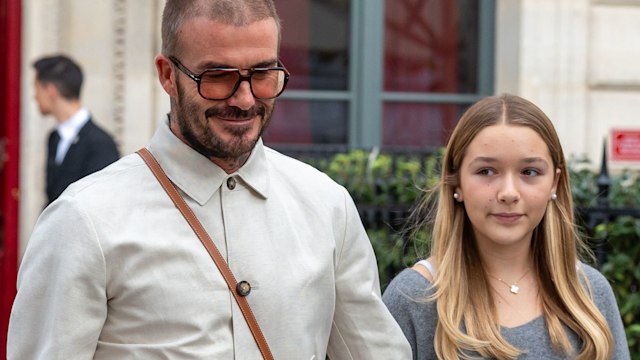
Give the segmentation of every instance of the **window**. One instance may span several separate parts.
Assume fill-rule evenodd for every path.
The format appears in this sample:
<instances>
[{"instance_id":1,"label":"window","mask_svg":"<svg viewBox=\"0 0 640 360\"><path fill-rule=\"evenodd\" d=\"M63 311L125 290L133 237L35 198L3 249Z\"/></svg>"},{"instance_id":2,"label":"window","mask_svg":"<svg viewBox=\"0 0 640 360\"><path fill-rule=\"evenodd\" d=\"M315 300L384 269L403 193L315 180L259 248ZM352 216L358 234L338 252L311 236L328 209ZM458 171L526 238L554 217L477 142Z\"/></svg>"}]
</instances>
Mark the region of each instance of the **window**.
<instances>
[{"instance_id":1,"label":"window","mask_svg":"<svg viewBox=\"0 0 640 360\"><path fill-rule=\"evenodd\" d=\"M351 21L350 1L346 0L329 1L288 0L277 2L278 10L281 17L283 32L280 54L284 64L293 75L284 94L276 104L273 118L264 140L270 144L348 144L349 122L349 77L351 49L350 27Z\"/></svg>"},{"instance_id":2,"label":"window","mask_svg":"<svg viewBox=\"0 0 640 360\"><path fill-rule=\"evenodd\" d=\"M281 59L292 74L287 90L277 101L272 122L264 137L267 144L275 147L289 145L316 147L436 147L443 145L462 112L470 103L493 92L493 31L495 0L389 0L381 1L359 0L278 0L276 4L282 21Z\"/></svg>"}]
</instances>

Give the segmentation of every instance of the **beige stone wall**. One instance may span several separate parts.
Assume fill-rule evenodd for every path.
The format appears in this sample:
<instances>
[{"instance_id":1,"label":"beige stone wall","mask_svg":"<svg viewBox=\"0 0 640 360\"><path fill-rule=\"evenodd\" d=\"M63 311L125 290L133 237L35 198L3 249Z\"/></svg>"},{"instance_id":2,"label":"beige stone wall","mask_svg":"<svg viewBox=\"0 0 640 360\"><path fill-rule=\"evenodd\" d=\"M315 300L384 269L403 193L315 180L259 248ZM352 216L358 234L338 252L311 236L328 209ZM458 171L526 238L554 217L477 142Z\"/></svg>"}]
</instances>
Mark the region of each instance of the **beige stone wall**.
<instances>
[{"instance_id":1,"label":"beige stone wall","mask_svg":"<svg viewBox=\"0 0 640 360\"><path fill-rule=\"evenodd\" d=\"M609 139L611 129L618 128L640 130L640 43L637 39L640 32L640 0L497 0L496 93L512 92L523 96L537 103L553 120L568 156L586 156L594 161L593 168L599 168L604 141ZM627 167L640 169L640 163L620 162L610 162L610 169L614 171Z\"/></svg>"},{"instance_id":2,"label":"beige stone wall","mask_svg":"<svg viewBox=\"0 0 640 360\"><path fill-rule=\"evenodd\" d=\"M122 154L130 153L146 144L164 113L168 111L168 99L157 82L154 59L160 48L159 22L164 0L31 0L23 2L23 45L21 171L21 198L20 221L21 253L35 223L45 203L44 186L46 154L46 136L54 125L54 119L40 116L34 100L32 62L39 57L62 52L71 56L83 67L85 78L82 95L83 104L90 110L96 121L110 131L115 137Z\"/></svg>"},{"instance_id":3,"label":"beige stone wall","mask_svg":"<svg viewBox=\"0 0 640 360\"><path fill-rule=\"evenodd\" d=\"M496 75L496 93L512 92L528 98L537 103L554 121L567 154L579 156L585 155L595 160L594 167L599 167L603 140L611 128L640 128L640 43L637 39L640 32L640 0L497 0ZM98 122L114 134L123 154L129 153L144 145L152 134L162 115L168 111L168 99L157 82L153 60L160 47L159 22L164 0L23 0L23 46L21 200L21 241L24 247L44 203L45 136L53 125L53 120L40 116L33 99L31 62L41 55L62 52L69 54L83 66L86 76L83 100ZM613 170L626 166L640 168L640 164L612 163Z\"/></svg>"},{"instance_id":4,"label":"beige stone wall","mask_svg":"<svg viewBox=\"0 0 640 360\"><path fill-rule=\"evenodd\" d=\"M600 134L608 132L611 128L640 129L640 0L628 0L626 1L596 1L591 7L589 16L590 32L590 43L588 55L589 65L587 82L588 90L587 108L588 120L587 127L591 130L587 133L586 141L589 145L597 142ZM614 167L631 166L640 169L640 163L626 163L613 163Z\"/></svg>"}]
</instances>

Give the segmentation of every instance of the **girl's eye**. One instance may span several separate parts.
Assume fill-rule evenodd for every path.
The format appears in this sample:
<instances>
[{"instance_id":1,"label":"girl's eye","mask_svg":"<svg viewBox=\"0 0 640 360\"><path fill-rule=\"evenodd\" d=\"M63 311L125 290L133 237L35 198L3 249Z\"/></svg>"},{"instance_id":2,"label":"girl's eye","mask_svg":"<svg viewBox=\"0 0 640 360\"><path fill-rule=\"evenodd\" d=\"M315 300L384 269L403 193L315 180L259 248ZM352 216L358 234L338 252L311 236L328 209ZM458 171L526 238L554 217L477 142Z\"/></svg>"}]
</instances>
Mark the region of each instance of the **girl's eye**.
<instances>
[{"instance_id":1,"label":"girl's eye","mask_svg":"<svg viewBox=\"0 0 640 360\"><path fill-rule=\"evenodd\" d=\"M480 175L490 176L495 174L494 170L486 168L484 169L480 169L478 172L479 176Z\"/></svg>"},{"instance_id":2,"label":"girl's eye","mask_svg":"<svg viewBox=\"0 0 640 360\"><path fill-rule=\"evenodd\" d=\"M525 169L522 173L527 176L535 177L536 176L540 175L540 172L538 170L534 169Z\"/></svg>"}]
</instances>

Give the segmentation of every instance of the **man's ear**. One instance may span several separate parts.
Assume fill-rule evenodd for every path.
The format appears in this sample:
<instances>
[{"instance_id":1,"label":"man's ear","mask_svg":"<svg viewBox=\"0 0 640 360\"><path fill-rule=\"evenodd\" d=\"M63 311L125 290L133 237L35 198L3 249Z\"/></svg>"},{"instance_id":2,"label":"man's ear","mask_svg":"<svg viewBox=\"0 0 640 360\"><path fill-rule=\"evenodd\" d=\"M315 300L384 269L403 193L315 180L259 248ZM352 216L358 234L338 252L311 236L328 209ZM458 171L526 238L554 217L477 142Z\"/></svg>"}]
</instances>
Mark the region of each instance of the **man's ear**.
<instances>
[{"instance_id":1,"label":"man's ear","mask_svg":"<svg viewBox=\"0 0 640 360\"><path fill-rule=\"evenodd\" d=\"M52 99L58 98L60 97L60 93L54 83L50 82L42 84L43 88L48 97Z\"/></svg>"},{"instance_id":2,"label":"man's ear","mask_svg":"<svg viewBox=\"0 0 640 360\"><path fill-rule=\"evenodd\" d=\"M170 59L160 53L155 59L155 63L158 75L159 82L168 95L172 97L177 97L177 92L175 78L175 73Z\"/></svg>"}]
</instances>

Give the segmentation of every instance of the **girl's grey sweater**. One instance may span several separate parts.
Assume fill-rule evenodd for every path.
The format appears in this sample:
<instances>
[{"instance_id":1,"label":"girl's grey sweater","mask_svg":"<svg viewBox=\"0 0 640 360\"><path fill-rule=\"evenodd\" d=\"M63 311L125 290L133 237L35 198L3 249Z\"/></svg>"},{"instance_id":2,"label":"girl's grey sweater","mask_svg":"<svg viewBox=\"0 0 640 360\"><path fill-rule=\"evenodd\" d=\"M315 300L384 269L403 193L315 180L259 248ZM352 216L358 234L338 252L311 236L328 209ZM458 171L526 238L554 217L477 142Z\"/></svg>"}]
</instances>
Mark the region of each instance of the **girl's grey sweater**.
<instances>
[{"instance_id":1,"label":"girl's grey sweater","mask_svg":"<svg viewBox=\"0 0 640 360\"><path fill-rule=\"evenodd\" d=\"M436 359L434 348L434 337L437 321L437 310L434 302L425 302L424 298L432 294L431 283L416 271L412 269L405 269L393 279L385 291L383 300L396 320L399 324L412 347L413 359L421 360ZM540 316L524 324L513 328L502 328L502 336L511 344L525 352L517 359L542 359L551 360L572 358L554 351L544 317ZM615 347L612 359L617 360L624 360L631 359L620 315L613 292L610 285L603 275L595 269L585 264L580 264L584 270L590 283L595 303L608 322L615 342ZM580 348L580 342L575 333L567 328L565 329L575 350Z\"/></svg>"}]
</instances>

